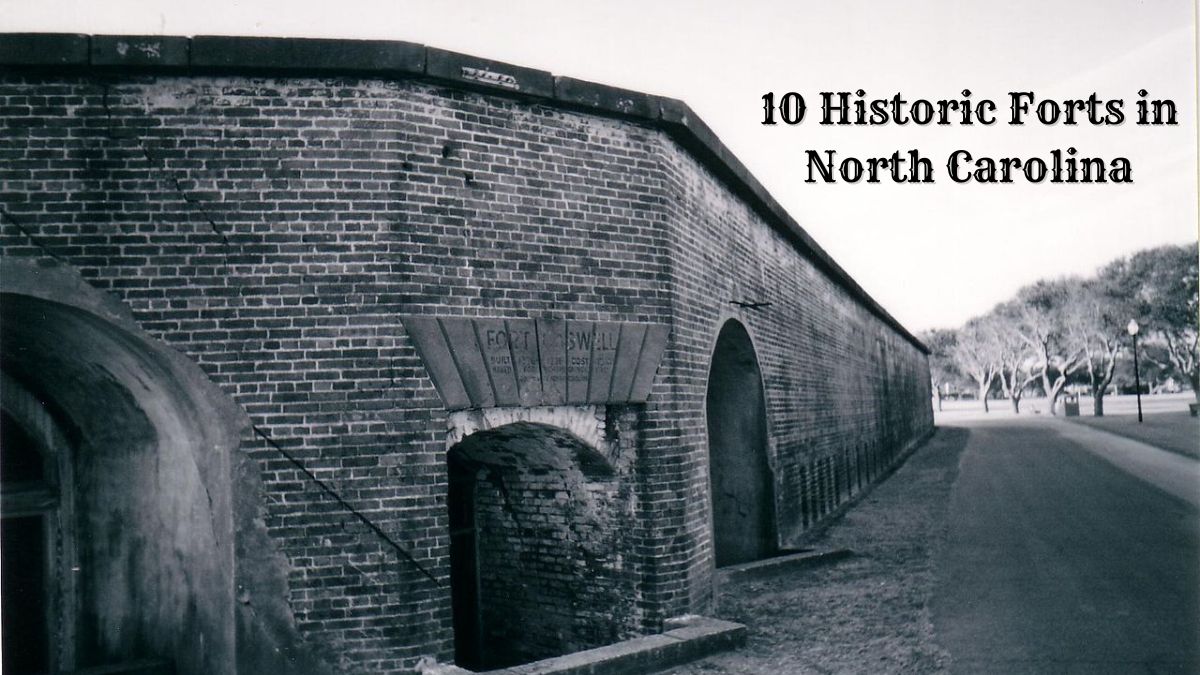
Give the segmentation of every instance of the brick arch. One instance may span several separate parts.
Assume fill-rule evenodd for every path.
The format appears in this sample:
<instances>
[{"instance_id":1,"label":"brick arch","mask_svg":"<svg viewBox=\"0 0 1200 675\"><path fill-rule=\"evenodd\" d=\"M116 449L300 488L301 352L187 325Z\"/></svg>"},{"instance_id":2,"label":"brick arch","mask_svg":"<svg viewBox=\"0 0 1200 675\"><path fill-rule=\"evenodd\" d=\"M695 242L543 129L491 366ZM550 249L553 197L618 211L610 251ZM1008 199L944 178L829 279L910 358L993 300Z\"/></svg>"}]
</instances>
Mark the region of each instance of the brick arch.
<instances>
[{"instance_id":1,"label":"brick arch","mask_svg":"<svg viewBox=\"0 0 1200 675\"><path fill-rule=\"evenodd\" d=\"M516 423L529 423L557 429L574 436L579 442L592 448L603 455L610 464L616 465L619 461L620 451L615 445L606 408L602 406L583 405L576 406L497 407L462 411L451 413L448 418L447 450L461 442L470 435Z\"/></svg>"}]
</instances>

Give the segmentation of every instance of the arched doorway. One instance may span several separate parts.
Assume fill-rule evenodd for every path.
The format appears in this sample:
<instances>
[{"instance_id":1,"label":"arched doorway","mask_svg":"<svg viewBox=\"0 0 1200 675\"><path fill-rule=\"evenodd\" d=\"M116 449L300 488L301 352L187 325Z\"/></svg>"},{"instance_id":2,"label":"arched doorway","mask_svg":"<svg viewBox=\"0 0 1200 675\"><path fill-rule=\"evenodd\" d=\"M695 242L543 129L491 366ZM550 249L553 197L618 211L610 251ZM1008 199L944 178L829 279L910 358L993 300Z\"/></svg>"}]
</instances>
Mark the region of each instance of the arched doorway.
<instances>
[{"instance_id":1,"label":"arched doorway","mask_svg":"<svg viewBox=\"0 0 1200 675\"><path fill-rule=\"evenodd\" d=\"M623 639L636 630L635 583L624 559L632 509L631 497L607 457L571 433L549 425L522 421L470 434L450 449L447 457L452 601L456 665L476 670L501 668L608 644Z\"/></svg>"},{"instance_id":2,"label":"arched doorway","mask_svg":"<svg viewBox=\"0 0 1200 675\"><path fill-rule=\"evenodd\" d=\"M722 326L712 357L707 388L706 409L709 448L714 554L717 567L756 560L772 555L777 549L772 474L768 463L766 410L760 369L750 337L742 324L732 318Z\"/></svg>"},{"instance_id":3,"label":"arched doorway","mask_svg":"<svg viewBox=\"0 0 1200 675\"><path fill-rule=\"evenodd\" d=\"M238 433L197 369L177 354L152 343L81 284L47 269L28 270L5 260L6 289L0 296L0 380L3 384L3 464L5 601L9 600L9 586L21 587L20 604L36 618L19 633L35 652L28 661L14 660L18 652L5 650L3 672L59 672L90 668L118 668L130 662L157 663L180 674L234 672L234 574L229 451L238 445ZM9 639L6 610L5 645Z\"/></svg>"},{"instance_id":4,"label":"arched doorway","mask_svg":"<svg viewBox=\"0 0 1200 675\"><path fill-rule=\"evenodd\" d=\"M57 672L74 664L70 631L74 624L72 576L64 572L74 566L74 517L69 458L60 429L36 399L9 377L0 372L0 541L4 564L0 565L0 595L4 602L0 671L12 674Z\"/></svg>"}]
</instances>

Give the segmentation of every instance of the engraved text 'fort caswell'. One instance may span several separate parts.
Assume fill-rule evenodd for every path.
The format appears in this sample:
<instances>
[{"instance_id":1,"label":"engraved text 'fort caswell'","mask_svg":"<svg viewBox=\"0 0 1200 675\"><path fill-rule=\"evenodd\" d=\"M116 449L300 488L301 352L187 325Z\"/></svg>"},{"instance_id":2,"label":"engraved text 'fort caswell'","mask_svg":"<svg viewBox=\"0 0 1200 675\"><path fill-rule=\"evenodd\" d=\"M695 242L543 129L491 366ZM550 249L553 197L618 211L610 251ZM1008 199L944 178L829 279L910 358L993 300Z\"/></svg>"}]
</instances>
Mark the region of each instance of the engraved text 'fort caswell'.
<instances>
[{"instance_id":1,"label":"engraved text 'fort caswell'","mask_svg":"<svg viewBox=\"0 0 1200 675\"><path fill-rule=\"evenodd\" d=\"M627 322L597 322L566 320L558 318L518 319L408 316L402 319L447 409L511 406L636 403L646 401L667 342L667 326Z\"/></svg>"}]
</instances>

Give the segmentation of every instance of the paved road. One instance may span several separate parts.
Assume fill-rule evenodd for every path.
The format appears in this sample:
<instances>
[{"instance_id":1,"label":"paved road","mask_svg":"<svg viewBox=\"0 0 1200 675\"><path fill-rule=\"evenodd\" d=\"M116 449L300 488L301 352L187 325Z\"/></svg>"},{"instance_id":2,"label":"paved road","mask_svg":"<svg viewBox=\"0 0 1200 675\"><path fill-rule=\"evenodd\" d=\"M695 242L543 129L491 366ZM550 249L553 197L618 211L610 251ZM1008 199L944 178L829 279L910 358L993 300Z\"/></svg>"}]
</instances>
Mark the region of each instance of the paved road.
<instances>
[{"instance_id":1,"label":"paved road","mask_svg":"<svg viewBox=\"0 0 1200 675\"><path fill-rule=\"evenodd\" d=\"M1194 503L1178 494L1177 463L1153 461L1114 465L1117 456L1161 452L1145 446L1115 448L1112 435L1066 425L1058 420L1011 420L998 423L964 422L970 433L950 498L947 541L935 555L937 577L931 602L935 640L950 653L955 673L1200 673L1200 515ZM1195 472L1195 462L1183 468Z\"/></svg>"}]
</instances>

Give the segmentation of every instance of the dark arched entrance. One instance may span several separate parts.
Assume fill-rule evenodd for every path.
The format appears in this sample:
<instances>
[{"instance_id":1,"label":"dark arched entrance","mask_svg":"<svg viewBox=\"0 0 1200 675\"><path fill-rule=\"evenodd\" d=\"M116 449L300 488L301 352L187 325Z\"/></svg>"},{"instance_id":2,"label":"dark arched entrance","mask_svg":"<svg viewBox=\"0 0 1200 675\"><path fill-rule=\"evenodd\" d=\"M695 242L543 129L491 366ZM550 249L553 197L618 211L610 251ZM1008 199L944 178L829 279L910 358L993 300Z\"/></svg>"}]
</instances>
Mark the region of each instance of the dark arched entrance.
<instances>
[{"instance_id":1,"label":"dark arched entrance","mask_svg":"<svg viewBox=\"0 0 1200 675\"><path fill-rule=\"evenodd\" d=\"M635 589L622 554L630 528L627 519L632 507L608 458L566 430L532 422L517 422L470 435L450 449L447 457L451 584L456 665L476 670L501 668L608 644L626 638L633 627Z\"/></svg>"},{"instance_id":2,"label":"dark arched entrance","mask_svg":"<svg viewBox=\"0 0 1200 675\"><path fill-rule=\"evenodd\" d=\"M713 519L714 560L718 567L756 560L771 555L777 551L772 477L767 457L767 431L765 402L759 365L748 333L737 320L728 320L722 328L713 355L709 374L706 403Z\"/></svg>"},{"instance_id":3,"label":"dark arched entrance","mask_svg":"<svg viewBox=\"0 0 1200 675\"><path fill-rule=\"evenodd\" d=\"M56 425L29 393L0 371L0 547L3 559L0 565L0 595L4 603L0 671L13 674L55 672L74 662L68 654L64 660L63 651L71 646L62 643L66 631L73 623L71 600L73 594L60 586L71 578L62 568L74 564L73 510L69 506L70 492L59 489L70 466L59 454L63 448Z\"/></svg>"},{"instance_id":4,"label":"dark arched entrance","mask_svg":"<svg viewBox=\"0 0 1200 675\"><path fill-rule=\"evenodd\" d=\"M181 674L234 672L234 595L229 450L237 445L237 431L228 425L229 411L197 372L180 365L184 358L157 346L118 322L123 320L78 287L59 294L54 270L37 269L36 284L26 284L22 266L5 263L6 287L0 298L1 465L0 495L4 503L2 530L5 601L13 597L28 623L10 636L9 612L5 612L3 672L68 672L90 668L118 669L129 663L155 663ZM60 296L63 301L8 291L9 286ZM13 650L10 638L20 638L28 654Z\"/></svg>"}]
</instances>

